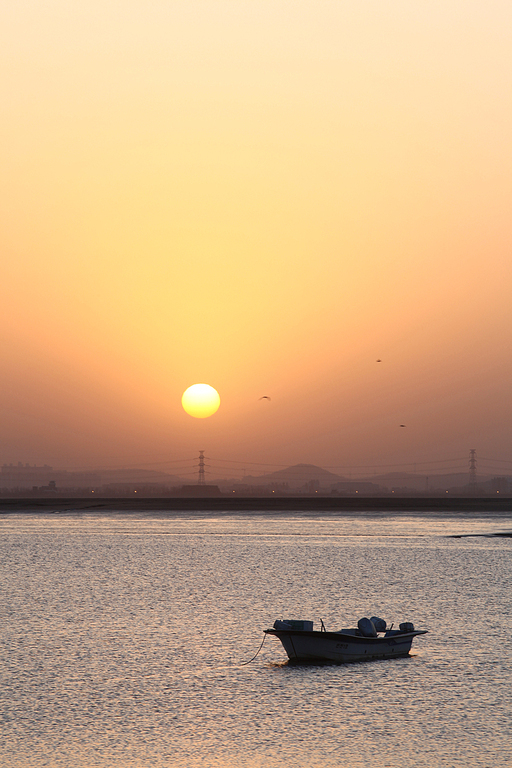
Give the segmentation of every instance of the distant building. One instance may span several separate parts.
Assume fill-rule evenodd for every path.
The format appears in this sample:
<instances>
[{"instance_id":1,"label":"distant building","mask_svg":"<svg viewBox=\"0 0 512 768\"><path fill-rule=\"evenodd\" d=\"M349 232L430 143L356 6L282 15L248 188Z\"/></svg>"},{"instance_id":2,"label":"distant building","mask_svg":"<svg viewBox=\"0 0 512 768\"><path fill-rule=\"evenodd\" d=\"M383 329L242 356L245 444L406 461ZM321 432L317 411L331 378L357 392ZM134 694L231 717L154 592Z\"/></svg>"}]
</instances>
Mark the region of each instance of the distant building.
<instances>
[{"instance_id":1,"label":"distant building","mask_svg":"<svg viewBox=\"0 0 512 768\"><path fill-rule=\"evenodd\" d=\"M485 485L490 486L491 493L496 494L500 493L506 495L512 495L512 477L501 476L499 477L494 477L490 483Z\"/></svg>"},{"instance_id":2,"label":"distant building","mask_svg":"<svg viewBox=\"0 0 512 768\"><path fill-rule=\"evenodd\" d=\"M32 488L35 486L47 485L52 477L53 469L50 465L37 466L37 465L24 464L19 461L17 465L9 464L4 464L0 469L0 488Z\"/></svg>"},{"instance_id":3,"label":"distant building","mask_svg":"<svg viewBox=\"0 0 512 768\"><path fill-rule=\"evenodd\" d=\"M380 485L367 481L342 481L332 485L332 491L342 494L353 494L378 495L381 491Z\"/></svg>"},{"instance_id":4,"label":"distant building","mask_svg":"<svg viewBox=\"0 0 512 768\"><path fill-rule=\"evenodd\" d=\"M217 485L201 485L198 484L194 485L184 485L176 491L179 496L184 496L196 498L197 497L210 497L221 496L223 495Z\"/></svg>"},{"instance_id":5,"label":"distant building","mask_svg":"<svg viewBox=\"0 0 512 768\"><path fill-rule=\"evenodd\" d=\"M52 466L45 464L41 466L19 463L15 464L4 464L0 469L0 489L7 489L32 490L47 486L53 481L59 484L59 488L67 488L84 489L97 486L100 478L97 472L69 472L65 470L54 470Z\"/></svg>"},{"instance_id":6,"label":"distant building","mask_svg":"<svg viewBox=\"0 0 512 768\"><path fill-rule=\"evenodd\" d=\"M54 480L50 480L52 481L49 481L48 485L39 487L35 486L33 487L33 491L35 492L52 493L57 493L56 481Z\"/></svg>"}]
</instances>

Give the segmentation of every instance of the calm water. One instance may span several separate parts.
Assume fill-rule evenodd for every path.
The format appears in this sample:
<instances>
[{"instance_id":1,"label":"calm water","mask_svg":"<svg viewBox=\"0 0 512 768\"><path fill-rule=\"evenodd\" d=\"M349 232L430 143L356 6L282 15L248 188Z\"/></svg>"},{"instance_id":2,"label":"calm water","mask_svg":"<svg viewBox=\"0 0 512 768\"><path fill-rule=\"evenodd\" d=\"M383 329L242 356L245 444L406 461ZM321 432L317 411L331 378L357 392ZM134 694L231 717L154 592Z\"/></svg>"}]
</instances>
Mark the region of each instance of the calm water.
<instances>
[{"instance_id":1,"label":"calm water","mask_svg":"<svg viewBox=\"0 0 512 768\"><path fill-rule=\"evenodd\" d=\"M6 768L124 768L297 767L438 766L499 768L512 765L510 726L512 711L512 585L511 538L450 538L450 534L511 531L512 519L422 520L418 518L358 519L265 519L249 516L218 519L158 519L147 516L17 516L0 517L1 587L0 764ZM430 633L414 640L412 658L330 667L288 667L279 641L268 637L257 659L242 667L256 652L266 629L278 618L322 619L331 631L375 613L396 624L407 619Z\"/></svg>"}]
</instances>

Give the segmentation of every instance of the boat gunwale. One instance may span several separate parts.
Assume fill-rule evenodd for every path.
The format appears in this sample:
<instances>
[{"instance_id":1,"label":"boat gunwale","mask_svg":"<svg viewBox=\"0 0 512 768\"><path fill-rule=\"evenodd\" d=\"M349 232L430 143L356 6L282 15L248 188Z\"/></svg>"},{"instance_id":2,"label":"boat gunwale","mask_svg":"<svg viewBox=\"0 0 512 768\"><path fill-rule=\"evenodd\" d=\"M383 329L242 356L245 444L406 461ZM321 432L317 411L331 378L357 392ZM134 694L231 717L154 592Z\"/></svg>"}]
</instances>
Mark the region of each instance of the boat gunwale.
<instances>
[{"instance_id":1,"label":"boat gunwale","mask_svg":"<svg viewBox=\"0 0 512 768\"><path fill-rule=\"evenodd\" d=\"M285 636L313 637L318 639L333 640L339 640L342 638L349 642L356 644L389 642L389 640L398 639L413 638L416 636L428 633L428 630L415 630L407 632L398 632L395 634L387 636L367 637L360 635L350 634L342 632L334 632L315 630L310 630L286 629L282 628L276 629L273 628L264 630L265 635L273 635L277 637Z\"/></svg>"}]
</instances>

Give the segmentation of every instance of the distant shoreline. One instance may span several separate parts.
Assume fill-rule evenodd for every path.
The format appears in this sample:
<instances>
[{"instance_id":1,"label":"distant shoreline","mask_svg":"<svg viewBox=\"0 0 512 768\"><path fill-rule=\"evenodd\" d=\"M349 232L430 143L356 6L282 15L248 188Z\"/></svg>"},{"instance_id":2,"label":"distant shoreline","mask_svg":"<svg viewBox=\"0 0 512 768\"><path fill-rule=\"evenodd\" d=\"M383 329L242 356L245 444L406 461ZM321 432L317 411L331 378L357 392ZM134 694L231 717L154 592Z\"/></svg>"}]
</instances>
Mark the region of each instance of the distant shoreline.
<instances>
[{"instance_id":1,"label":"distant shoreline","mask_svg":"<svg viewBox=\"0 0 512 768\"><path fill-rule=\"evenodd\" d=\"M287 514L302 516L382 516L409 515L429 517L458 514L462 516L486 515L512 517L512 498L478 498L454 497L447 499L440 497L399 498L381 497L240 497L224 497L116 498L75 498L71 497L15 498L0 499L0 515L57 513L71 515L82 514L149 513L156 516L176 516L210 513L227 516L248 513L265 516Z\"/></svg>"}]
</instances>

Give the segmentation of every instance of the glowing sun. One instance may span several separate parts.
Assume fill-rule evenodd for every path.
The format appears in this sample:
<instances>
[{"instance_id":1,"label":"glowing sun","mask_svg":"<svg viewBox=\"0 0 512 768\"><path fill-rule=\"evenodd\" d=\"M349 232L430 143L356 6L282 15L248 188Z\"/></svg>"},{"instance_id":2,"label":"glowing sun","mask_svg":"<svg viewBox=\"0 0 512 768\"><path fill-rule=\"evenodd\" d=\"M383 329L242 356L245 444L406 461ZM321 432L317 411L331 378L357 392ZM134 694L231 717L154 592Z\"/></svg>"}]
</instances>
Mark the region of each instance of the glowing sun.
<instances>
[{"instance_id":1,"label":"glowing sun","mask_svg":"<svg viewBox=\"0 0 512 768\"><path fill-rule=\"evenodd\" d=\"M212 387L206 384L196 384L191 386L183 393L181 402L184 409L188 414L196 418L206 418L214 414L218 409L220 405L220 398L218 392Z\"/></svg>"}]
</instances>

